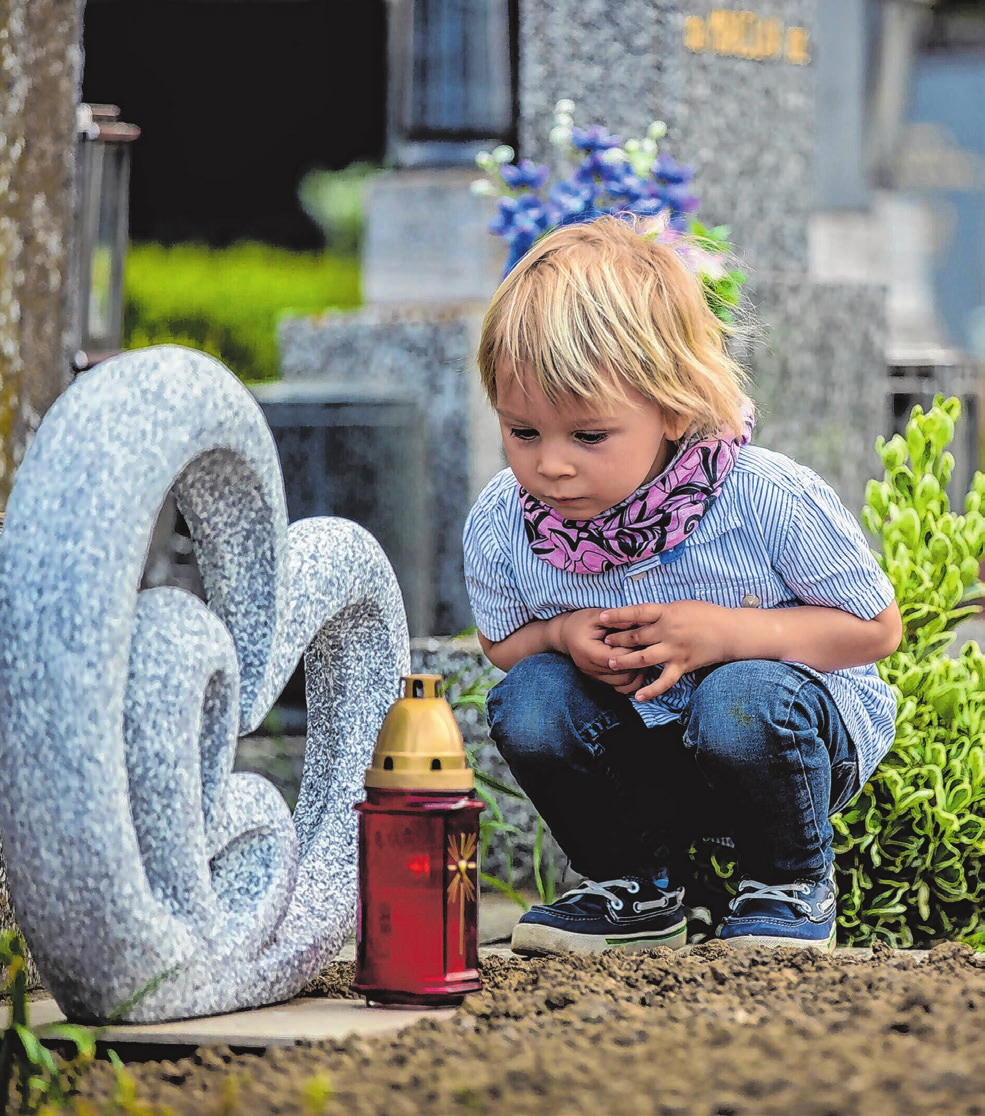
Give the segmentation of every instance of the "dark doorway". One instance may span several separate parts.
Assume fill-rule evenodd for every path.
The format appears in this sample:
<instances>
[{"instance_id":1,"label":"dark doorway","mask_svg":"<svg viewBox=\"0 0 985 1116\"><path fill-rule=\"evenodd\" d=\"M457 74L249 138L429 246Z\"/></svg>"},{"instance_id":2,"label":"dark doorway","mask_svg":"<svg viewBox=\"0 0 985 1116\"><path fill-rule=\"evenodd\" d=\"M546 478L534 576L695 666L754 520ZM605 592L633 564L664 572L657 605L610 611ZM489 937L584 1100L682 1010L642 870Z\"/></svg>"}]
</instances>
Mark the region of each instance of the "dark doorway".
<instances>
[{"instance_id":1,"label":"dark doorway","mask_svg":"<svg viewBox=\"0 0 985 1116\"><path fill-rule=\"evenodd\" d=\"M297 185L308 169L340 169L354 162L381 162L385 144L386 32L385 0L124 0L87 0L84 21L83 100L119 105L122 118L142 129L133 151L130 222L132 239L173 243L192 239L219 247L243 238L295 249L319 249L322 234L297 203Z\"/></svg>"}]
</instances>

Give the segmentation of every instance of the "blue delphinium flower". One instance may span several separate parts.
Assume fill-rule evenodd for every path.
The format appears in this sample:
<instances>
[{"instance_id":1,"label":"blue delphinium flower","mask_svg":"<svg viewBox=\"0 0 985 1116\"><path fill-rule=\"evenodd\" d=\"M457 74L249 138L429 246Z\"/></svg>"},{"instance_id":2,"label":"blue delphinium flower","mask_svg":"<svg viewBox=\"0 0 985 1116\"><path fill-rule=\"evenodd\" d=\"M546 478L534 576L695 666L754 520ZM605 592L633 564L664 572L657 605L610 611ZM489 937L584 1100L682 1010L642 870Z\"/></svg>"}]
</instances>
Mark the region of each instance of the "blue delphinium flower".
<instances>
[{"instance_id":1,"label":"blue delphinium flower","mask_svg":"<svg viewBox=\"0 0 985 1116\"><path fill-rule=\"evenodd\" d=\"M542 235L559 226L590 221L606 214L643 219L641 234L671 245L692 271L701 276L711 308L724 321L730 320L730 307L738 304L738 294L745 277L739 269L725 267L724 227L707 231L692 218L700 199L690 191L694 169L657 150L657 141L666 134L666 124L654 120L643 139L622 140L599 124L585 129L573 125L574 103L558 101L549 140L569 162L568 176L550 183L550 168L523 158L514 164L514 151L505 144L475 157L488 178L472 184L476 194L497 195L497 211L488 228L509 246L505 276Z\"/></svg>"},{"instance_id":2,"label":"blue delphinium flower","mask_svg":"<svg viewBox=\"0 0 985 1116\"><path fill-rule=\"evenodd\" d=\"M639 199L649 196L652 189L652 183L640 178L633 170L628 162L608 162L600 176L601 184L614 201L631 205Z\"/></svg>"},{"instance_id":3,"label":"blue delphinium flower","mask_svg":"<svg viewBox=\"0 0 985 1116\"><path fill-rule=\"evenodd\" d=\"M574 126L571 131L571 145L577 149L592 153L619 147L621 143L621 137L609 134L603 126L594 125L585 130Z\"/></svg>"},{"instance_id":4,"label":"blue delphinium flower","mask_svg":"<svg viewBox=\"0 0 985 1116\"><path fill-rule=\"evenodd\" d=\"M516 165L504 164L499 167L499 174L509 188L514 189L528 188L533 191L539 190L545 183L551 171L548 166L534 164L530 159L521 159Z\"/></svg>"},{"instance_id":5,"label":"blue delphinium flower","mask_svg":"<svg viewBox=\"0 0 985 1116\"><path fill-rule=\"evenodd\" d=\"M687 185L693 177L693 168L687 165L678 164L670 155L661 153L657 158L654 167L654 176L661 181L670 184Z\"/></svg>"},{"instance_id":6,"label":"blue delphinium flower","mask_svg":"<svg viewBox=\"0 0 985 1116\"><path fill-rule=\"evenodd\" d=\"M572 179L556 183L550 188L549 201L560 218L569 218L574 215L585 212L592 202L595 196L594 182L583 182Z\"/></svg>"},{"instance_id":7,"label":"blue delphinium flower","mask_svg":"<svg viewBox=\"0 0 985 1116\"><path fill-rule=\"evenodd\" d=\"M537 239L557 223L554 215L536 194L528 193L515 198L507 196L499 197L497 204L497 213L489 225L490 231L503 238L510 245L510 262L507 271L525 254Z\"/></svg>"}]
</instances>

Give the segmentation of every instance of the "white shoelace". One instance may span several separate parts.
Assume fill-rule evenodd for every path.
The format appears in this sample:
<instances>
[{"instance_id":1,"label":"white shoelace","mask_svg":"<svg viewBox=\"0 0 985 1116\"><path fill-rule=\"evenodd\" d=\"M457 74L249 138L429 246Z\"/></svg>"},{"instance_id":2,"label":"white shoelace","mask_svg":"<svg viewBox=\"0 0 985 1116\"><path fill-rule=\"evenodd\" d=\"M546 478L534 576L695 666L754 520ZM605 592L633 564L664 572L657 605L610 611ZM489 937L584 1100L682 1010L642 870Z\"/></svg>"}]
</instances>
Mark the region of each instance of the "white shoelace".
<instances>
[{"instance_id":1,"label":"white shoelace","mask_svg":"<svg viewBox=\"0 0 985 1116\"><path fill-rule=\"evenodd\" d=\"M730 909L735 912L739 904L752 900L774 900L787 903L805 914L810 914L812 909L811 904L799 897L811 891L811 884L796 881L785 884L769 885L750 879L744 879L739 886L739 893L730 901Z\"/></svg>"},{"instance_id":2,"label":"white shoelace","mask_svg":"<svg viewBox=\"0 0 985 1116\"><path fill-rule=\"evenodd\" d=\"M622 910L625 902L608 889L614 887L623 888L631 894L638 894L641 885L635 880L617 878L599 883L588 880L583 881L579 886L562 894L562 901L572 897L593 894L603 896L614 911ZM634 912L665 908L675 901L680 902L684 892L680 890L675 893L669 892L661 898L646 902L633 902Z\"/></svg>"}]
</instances>

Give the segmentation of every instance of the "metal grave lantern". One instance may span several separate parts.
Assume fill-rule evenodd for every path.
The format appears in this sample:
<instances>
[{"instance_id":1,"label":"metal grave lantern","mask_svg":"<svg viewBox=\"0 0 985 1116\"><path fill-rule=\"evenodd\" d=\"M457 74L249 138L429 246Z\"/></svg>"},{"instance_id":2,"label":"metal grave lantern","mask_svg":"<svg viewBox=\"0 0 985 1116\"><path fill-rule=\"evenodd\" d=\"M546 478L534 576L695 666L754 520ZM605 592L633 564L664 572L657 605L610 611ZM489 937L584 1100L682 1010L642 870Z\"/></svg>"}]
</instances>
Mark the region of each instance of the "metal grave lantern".
<instances>
[{"instance_id":1,"label":"metal grave lantern","mask_svg":"<svg viewBox=\"0 0 985 1116\"><path fill-rule=\"evenodd\" d=\"M461 1003L466 993L479 990L477 923L479 835L478 818L483 805L474 792L474 775L468 765L460 730L442 690L440 675L421 674L404 677L404 694L391 707L383 723L365 779L366 800L355 807L359 814L359 879L355 977L351 988L365 995L367 1002L440 1006Z\"/></svg>"},{"instance_id":2,"label":"metal grave lantern","mask_svg":"<svg viewBox=\"0 0 985 1116\"><path fill-rule=\"evenodd\" d=\"M100 361L118 353L122 347L123 319L123 273L129 235L129 200L131 145L140 135L139 127L119 120L119 107L112 105L83 104L77 107L78 129L77 246L78 318L72 367L76 373L88 370Z\"/></svg>"}]
</instances>

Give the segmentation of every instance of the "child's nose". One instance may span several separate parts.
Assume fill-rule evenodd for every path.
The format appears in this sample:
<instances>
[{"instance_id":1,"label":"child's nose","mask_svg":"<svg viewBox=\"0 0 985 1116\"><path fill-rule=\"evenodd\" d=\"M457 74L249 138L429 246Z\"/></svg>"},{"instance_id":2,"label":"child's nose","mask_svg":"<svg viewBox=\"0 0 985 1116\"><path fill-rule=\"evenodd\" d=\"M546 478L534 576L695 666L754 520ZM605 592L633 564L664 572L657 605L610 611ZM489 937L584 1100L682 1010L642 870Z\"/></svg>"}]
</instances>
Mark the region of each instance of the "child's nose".
<instances>
[{"instance_id":1,"label":"child's nose","mask_svg":"<svg viewBox=\"0 0 985 1116\"><path fill-rule=\"evenodd\" d=\"M554 478L573 475L574 469L569 456L562 447L553 447L549 445L543 445L538 464L538 471L543 477Z\"/></svg>"}]
</instances>

